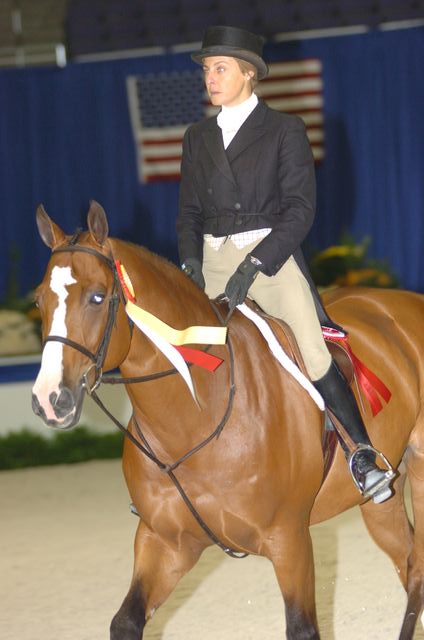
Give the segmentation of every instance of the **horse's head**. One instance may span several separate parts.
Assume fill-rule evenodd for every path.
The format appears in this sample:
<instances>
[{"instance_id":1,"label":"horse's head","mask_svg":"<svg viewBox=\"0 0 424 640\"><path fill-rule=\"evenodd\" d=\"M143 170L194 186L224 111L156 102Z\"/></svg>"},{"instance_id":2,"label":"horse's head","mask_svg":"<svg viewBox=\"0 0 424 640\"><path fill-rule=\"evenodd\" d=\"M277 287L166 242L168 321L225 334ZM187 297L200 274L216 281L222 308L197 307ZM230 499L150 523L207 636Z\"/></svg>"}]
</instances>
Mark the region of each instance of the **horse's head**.
<instances>
[{"instance_id":1,"label":"horse's head","mask_svg":"<svg viewBox=\"0 0 424 640\"><path fill-rule=\"evenodd\" d=\"M49 217L42 206L38 207L36 217L38 227L42 240L53 251L43 281L37 289L36 298L42 319L43 348L41 368L33 388L33 409L49 426L65 429L73 426L79 421L85 389L89 391L97 384L102 371L119 366L128 353L131 339L131 331L123 306L120 302L120 288L111 250L111 242L108 238L108 225L105 213L99 204L92 202L87 219L89 231L68 236Z\"/></svg>"}]
</instances>

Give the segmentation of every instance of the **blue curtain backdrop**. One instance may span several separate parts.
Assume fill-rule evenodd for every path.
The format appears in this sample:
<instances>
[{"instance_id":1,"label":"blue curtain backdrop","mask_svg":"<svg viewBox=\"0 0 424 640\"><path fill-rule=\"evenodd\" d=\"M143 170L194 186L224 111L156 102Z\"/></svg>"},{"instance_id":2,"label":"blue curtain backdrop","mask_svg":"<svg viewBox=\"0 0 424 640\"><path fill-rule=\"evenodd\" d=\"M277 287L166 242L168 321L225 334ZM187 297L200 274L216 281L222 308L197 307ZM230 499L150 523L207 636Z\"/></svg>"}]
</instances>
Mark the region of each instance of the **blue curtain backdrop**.
<instances>
[{"instance_id":1,"label":"blue curtain backdrop","mask_svg":"<svg viewBox=\"0 0 424 640\"><path fill-rule=\"evenodd\" d=\"M104 205L109 217L111 234L140 243L169 258L176 260L175 222L179 182L167 182L145 185L139 184L126 93L126 78L130 74L188 69L194 69L189 54L168 55L99 63L71 64L62 69L46 68L0 71L0 190L1 196L0 301L5 297L14 266L22 295L41 280L49 254L39 238L35 222L35 209L41 201L50 215L69 233L84 225L89 201L92 197ZM387 261L399 277L403 287L424 292L423 223L424 197L424 28L376 33L267 45L264 56L270 61L317 57L323 61L326 158L317 169L318 195L318 214L308 243L320 249L338 241L342 232L347 230L358 240L369 234L372 238L370 256Z\"/></svg>"}]
</instances>

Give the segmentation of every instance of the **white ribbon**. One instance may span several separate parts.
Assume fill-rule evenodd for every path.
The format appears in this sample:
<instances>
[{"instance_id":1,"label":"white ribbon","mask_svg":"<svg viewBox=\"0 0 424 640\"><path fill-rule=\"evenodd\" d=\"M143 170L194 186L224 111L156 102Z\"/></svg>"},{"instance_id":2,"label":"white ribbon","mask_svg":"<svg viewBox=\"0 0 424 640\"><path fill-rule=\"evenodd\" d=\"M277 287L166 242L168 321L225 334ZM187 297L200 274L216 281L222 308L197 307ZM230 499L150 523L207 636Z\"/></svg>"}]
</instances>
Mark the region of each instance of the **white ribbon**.
<instances>
[{"instance_id":1,"label":"white ribbon","mask_svg":"<svg viewBox=\"0 0 424 640\"><path fill-rule=\"evenodd\" d=\"M189 389L194 400L199 408L200 409L190 372L184 359L177 349L158 333L153 329L139 319L135 313L131 313L134 306L129 300L126 305L126 311L128 315L134 323L158 348L180 373Z\"/></svg>"},{"instance_id":2,"label":"white ribbon","mask_svg":"<svg viewBox=\"0 0 424 640\"><path fill-rule=\"evenodd\" d=\"M321 411L324 411L324 402L322 397L313 385L304 375L297 366L287 355L282 348L266 321L244 303L236 307L255 324L267 342L271 351L283 368L289 372L310 395Z\"/></svg>"}]
</instances>

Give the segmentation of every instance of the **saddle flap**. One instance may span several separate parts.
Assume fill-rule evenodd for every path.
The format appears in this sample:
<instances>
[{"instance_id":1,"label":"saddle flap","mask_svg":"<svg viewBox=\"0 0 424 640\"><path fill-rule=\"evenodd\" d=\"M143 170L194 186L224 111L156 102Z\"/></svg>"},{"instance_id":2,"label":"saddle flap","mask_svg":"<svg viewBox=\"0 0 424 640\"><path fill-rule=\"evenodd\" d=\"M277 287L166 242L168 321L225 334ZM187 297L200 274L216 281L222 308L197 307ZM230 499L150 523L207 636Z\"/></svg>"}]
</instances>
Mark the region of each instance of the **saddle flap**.
<instances>
[{"instance_id":1,"label":"saddle flap","mask_svg":"<svg viewBox=\"0 0 424 640\"><path fill-rule=\"evenodd\" d=\"M347 381L350 386L354 380L354 366L350 355L343 345L327 339L325 339L327 347L333 359L337 364Z\"/></svg>"}]
</instances>

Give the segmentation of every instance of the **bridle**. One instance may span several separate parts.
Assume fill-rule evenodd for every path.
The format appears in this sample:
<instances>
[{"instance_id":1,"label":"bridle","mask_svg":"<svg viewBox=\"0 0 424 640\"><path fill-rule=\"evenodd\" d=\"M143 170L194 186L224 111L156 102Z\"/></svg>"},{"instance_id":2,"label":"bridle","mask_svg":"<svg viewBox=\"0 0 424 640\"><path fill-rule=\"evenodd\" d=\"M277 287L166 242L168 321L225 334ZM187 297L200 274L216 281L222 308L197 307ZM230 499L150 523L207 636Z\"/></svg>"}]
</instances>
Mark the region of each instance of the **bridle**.
<instances>
[{"instance_id":1,"label":"bridle","mask_svg":"<svg viewBox=\"0 0 424 640\"><path fill-rule=\"evenodd\" d=\"M149 381L177 373L177 369L170 369L166 371L139 377L124 378L108 377L103 377L103 366L107 353L120 302L125 300L114 260L93 248L77 244L80 230L70 239L69 244L55 248L51 253L68 252L80 252L90 254L101 260L111 269L113 276L113 287L109 302L108 314L104 332L96 352L92 352L82 345L66 337L51 334L44 339L43 346L50 341L59 342L80 352L93 362L82 376L84 389L100 408L141 452L159 467L161 471L166 473L177 489L181 497L197 522L212 541L228 555L234 558L244 558L249 554L236 551L223 544L215 534L204 521L192 503L174 473L177 467L220 435L232 412L235 393L234 366L234 357L231 342L228 335L227 345L229 353L230 371L230 386L228 402L222 418L212 433L192 449L171 464L164 463L156 456L133 413L132 420L139 440L111 414L97 395L96 390L102 382L114 384L118 383L127 384ZM231 313L224 320L216 306L211 304L215 314L222 325L227 324ZM90 385L87 377L93 368L95 372L94 384ZM129 318L131 335L133 330L133 324Z\"/></svg>"},{"instance_id":2,"label":"bridle","mask_svg":"<svg viewBox=\"0 0 424 640\"><path fill-rule=\"evenodd\" d=\"M113 260L95 249L76 244L78 236L77 233L70 241L68 245L62 246L53 250L52 253L67 252L79 252L91 254L106 263L111 270L114 278L112 292L109 301L108 314L105 329L101 340L95 354L82 345L66 337L55 335L50 335L46 337L43 343L43 347L49 341L62 343L78 351L91 360L92 363L82 376L83 382L83 386L90 396L98 387L102 381L103 373L103 367L110 341L112 332L116 319L117 312L120 300L123 296L115 266ZM91 386L88 379L90 372L94 369L95 376L94 381Z\"/></svg>"}]
</instances>

